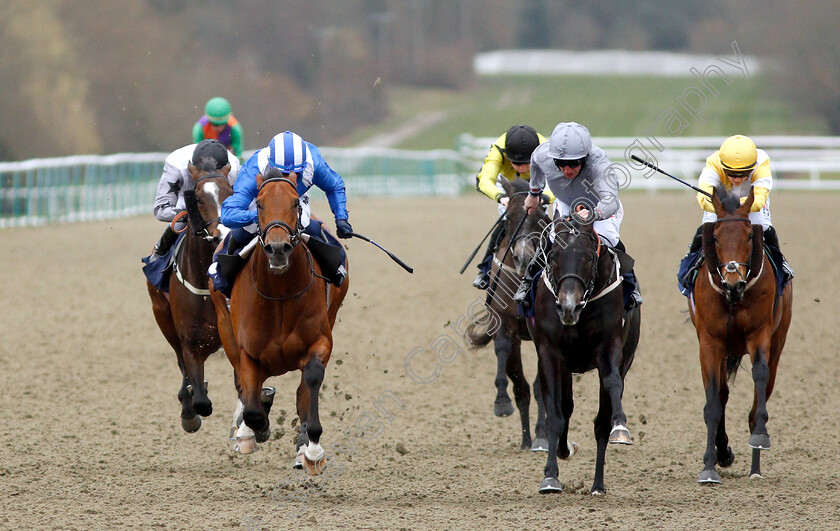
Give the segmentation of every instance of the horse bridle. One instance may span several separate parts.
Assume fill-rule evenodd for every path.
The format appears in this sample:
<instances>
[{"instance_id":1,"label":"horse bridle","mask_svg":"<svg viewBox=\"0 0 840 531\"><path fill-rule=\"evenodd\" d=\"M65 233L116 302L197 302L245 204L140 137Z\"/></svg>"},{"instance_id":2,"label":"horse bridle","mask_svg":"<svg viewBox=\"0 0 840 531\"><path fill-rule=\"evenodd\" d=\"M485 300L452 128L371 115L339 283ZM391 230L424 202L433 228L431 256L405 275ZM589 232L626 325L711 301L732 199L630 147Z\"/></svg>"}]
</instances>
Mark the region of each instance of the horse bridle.
<instances>
[{"instance_id":1,"label":"horse bridle","mask_svg":"<svg viewBox=\"0 0 840 531\"><path fill-rule=\"evenodd\" d=\"M745 281L750 277L752 261L752 253L750 253L749 262L745 263L744 262L730 261L725 264L717 264L716 271L722 284L723 282L723 275L730 273L737 273L741 280ZM717 223L720 223L729 221L750 222L749 218L725 218L716 220ZM744 266L746 269L746 274L742 274L739 270L739 266Z\"/></svg>"},{"instance_id":2,"label":"horse bridle","mask_svg":"<svg viewBox=\"0 0 840 531\"><path fill-rule=\"evenodd\" d=\"M560 234L566 234L577 235L584 234L592 240L595 245L589 279L585 280L579 275L572 273L565 274L557 279L553 279L553 285L550 286L556 297L560 286L564 280L571 278L579 282L584 289L584 293L579 304L582 308L586 306L595 288L595 284L600 254L601 243L597 233L584 233L564 220L562 222L566 229L559 231L555 230L555 237ZM550 268L550 260L546 258L547 272L550 281L552 276Z\"/></svg>"},{"instance_id":3,"label":"horse bridle","mask_svg":"<svg viewBox=\"0 0 840 531\"><path fill-rule=\"evenodd\" d=\"M208 229L213 223L221 222L220 216L215 218L206 222L195 231L195 235L200 237L208 242L212 242L213 238ZM194 190L198 189L199 183L204 180L222 178L227 179L225 175L219 172L215 172L201 177L195 180L194 186ZM202 217L201 221L204 221Z\"/></svg>"},{"instance_id":4,"label":"horse bridle","mask_svg":"<svg viewBox=\"0 0 840 531\"><path fill-rule=\"evenodd\" d=\"M270 230L276 227L280 227L288 233L290 237L290 242L293 248L300 243L300 236L303 232L302 223L302 208L298 199L296 206L297 214L296 226L293 228L288 224L280 220L274 220L270 222L264 227L259 227L259 242L261 246L265 246L264 240ZM289 184L297 194L297 188L295 183L290 179L283 177L273 177L265 179L258 189L258 195L264 186L271 182L283 182Z\"/></svg>"}]
</instances>

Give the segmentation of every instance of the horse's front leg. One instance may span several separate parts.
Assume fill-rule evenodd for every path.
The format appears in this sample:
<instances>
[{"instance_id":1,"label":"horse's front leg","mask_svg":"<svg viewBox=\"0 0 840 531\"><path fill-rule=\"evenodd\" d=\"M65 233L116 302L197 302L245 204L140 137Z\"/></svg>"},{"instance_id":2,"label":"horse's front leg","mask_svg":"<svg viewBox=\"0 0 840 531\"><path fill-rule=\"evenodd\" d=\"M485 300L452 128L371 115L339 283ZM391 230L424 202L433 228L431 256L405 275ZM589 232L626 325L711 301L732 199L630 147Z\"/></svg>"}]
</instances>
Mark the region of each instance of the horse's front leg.
<instances>
[{"instance_id":1,"label":"horse's front leg","mask_svg":"<svg viewBox=\"0 0 840 531\"><path fill-rule=\"evenodd\" d=\"M241 388L240 398L243 403L243 418L245 425L254 431L258 442L262 442L268 439L270 432L268 413L261 399L262 385L268 375L263 370L260 365L244 348L240 348L238 377Z\"/></svg>"},{"instance_id":2,"label":"horse's front leg","mask_svg":"<svg viewBox=\"0 0 840 531\"><path fill-rule=\"evenodd\" d=\"M508 378L507 375L507 367L513 346L513 339L502 326L496 333L494 340L494 349L497 361L497 371L494 383L497 390L497 394L494 403L494 415L501 417L506 417L511 415L514 411L514 407L507 391Z\"/></svg>"},{"instance_id":3,"label":"horse's front leg","mask_svg":"<svg viewBox=\"0 0 840 531\"><path fill-rule=\"evenodd\" d=\"M707 444L703 459L704 467L698 478L698 483L721 483L720 477L715 468L719 458L716 449L716 443L718 439L718 431L722 426L724 414L724 405L721 399L722 393L721 389L726 385L725 363L723 354L726 350L715 340L705 336L699 337L701 370L706 398L704 409L704 419L707 429Z\"/></svg>"},{"instance_id":4,"label":"horse's front leg","mask_svg":"<svg viewBox=\"0 0 840 531\"><path fill-rule=\"evenodd\" d=\"M767 410L767 400L772 392L778 360L771 366L768 359L770 351L770 336L769 327L753 337L748 339L747 347L752 363L752 375L754 382L754 400L749 416L750 437L748 444L753 450L753 456L750 474L750 478L760 478L760 451L770 449L771 445L766 425L769 418Z\"/></svg>"},{"instance_id":5,"label":"horse's front leg","mask_svg":"<svg viewBox=\"0 0 840 531\"><path fill-rule=\"evenodd\" d=\"M548 444L548 452L546 464L544 470L544 477L539 488L539 493L557 493L562 492L563 488L558 478L559 470L557 462L560 434L564 429L565 420L562 415L561 400L560 363L559 352L551 347L541 347L544 352L540 354L539 365L539 378L546 411L546 424Z\"/></svg>"},{"instance_id":6,"label":"horse's front leg","mask_svg":"<svg viewBox=\"0 0 840 531\"><path fill-rule=\"evenodd\" d=\"M303 382L306 387L308 400L305 431L308 440L305 449L302 445L299 449L298 457L302 457L302 464L310 475L318 475L322 473L326 466L325 452L319 443L322 432L322 427L320 422L318 405L319 399L319 391L325 375L325 365L321 360L328 357L328 354L324 355L320 350L312 351L303 369ZM302 421L301 430L305 429ZM299 454L302 449L302 456Z\"/></svg>"},{"instance_id":7,"label":"horse's front leg","mask_svg":"<svg viewBox=\"0 0 840 531\"><path fill-rule=\"evenodd\" d=\"M517 336L513 336L510 354L507 364L506 370L507 376L512 383L515 402L520 414L520 419L522 438L520 449L526 451L531 449L532 443L530 428L529 412L531 399L530 387L527 380L524 375L521 356L521 339Z\"/></svg>"}]
</instances>

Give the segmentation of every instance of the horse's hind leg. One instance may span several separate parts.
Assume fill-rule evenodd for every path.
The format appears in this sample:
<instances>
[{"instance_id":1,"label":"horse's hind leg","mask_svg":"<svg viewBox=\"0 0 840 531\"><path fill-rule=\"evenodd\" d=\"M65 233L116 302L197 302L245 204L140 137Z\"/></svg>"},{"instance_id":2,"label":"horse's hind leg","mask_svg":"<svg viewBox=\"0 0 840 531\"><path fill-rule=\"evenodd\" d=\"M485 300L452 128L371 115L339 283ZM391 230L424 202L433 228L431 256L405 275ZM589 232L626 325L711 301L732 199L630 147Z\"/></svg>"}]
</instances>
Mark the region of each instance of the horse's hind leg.
<instances>
[{"instance_id":1,"label":"horse's hind leg","mask_svg":"<svg viewBox=\"0 0 840 531\"><path fill-rule=\"evenodd\" d=\"M531 398L529 385L527 380L524 375L521 356L521 339L515 336L513 336L512 347L506 369L507 375L512 382L515 401L520 414L522 434L521 450L529 450L531 447L531 442L529 414L529 410Z\"/></svg>"},{"instance_id":2,"label":"horse's hind leg","mask_svg":"<svg viewBox=\"0 0 840 531\"><path fill-rule=\"evenodd\" d=\"M497 361L497 370L496 377L494 382L497 389L497 394L494 403L494 414L499 417L505 417L511 415L514 411L514 407L507 391L508 378L506 373L513 346L513 339L502 326L497 332L494 341L494 348Z\"/></svg>"},{"instance_id":3,"label":"horse's hind leg","mask_svg":"<svg viewBox=\"0 0 840 531\"><path fill-rule=\"evenodd\" d=\"M325 367L318 356L311 356L303 370L303 378L308 394L308 407L306 423L306 431L308 443L303 451L303 464L310 475L318 475L322 473L326 465L325 452L319 443L322 432L318 408L319 392L325 373Z\"/></svg>"}]
</instances>

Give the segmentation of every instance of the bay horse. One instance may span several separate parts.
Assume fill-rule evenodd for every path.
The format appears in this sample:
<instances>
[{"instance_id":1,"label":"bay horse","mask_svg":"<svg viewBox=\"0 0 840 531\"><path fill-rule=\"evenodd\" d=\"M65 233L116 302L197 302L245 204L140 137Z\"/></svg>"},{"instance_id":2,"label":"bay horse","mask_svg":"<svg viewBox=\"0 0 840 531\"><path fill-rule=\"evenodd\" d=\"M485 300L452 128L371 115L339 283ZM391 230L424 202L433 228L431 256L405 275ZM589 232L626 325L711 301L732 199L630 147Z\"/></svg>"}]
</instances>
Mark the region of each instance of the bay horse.
<instances>
[{"instance_id":1,"label":"bay horse","mask_svg":"<svg viewBox=\"0 0 840 531\"><path fill-rule=\"evenodd\" d=\"M725 409L729 394L728 380L735 376L742 356L747 353L751 361L754 386L754 399L748 418L750 433L748 445L753 449L750 479L761 478L760 451L771 448L767 428L768 415L766 405L774 386L777 368L792 316L792 282L786 285L781 295L777 295L776 275L764 251L762 225L751 225L749 214L754 200L752 188L743 205L738 197L719 186L711 193L717 221L703 225L704 262L699 270L693 294L689 299L689 312L699 340L699 354L706 399L704 414L707 433L704 467L698 478L698 483L721 483L716 466L727 467L733 463L735 455L729 446L725 425Z\"/></svg>"},{"instance_id":2,"label":"bay horse","mask_svg":"<svg viewBox=\"0 0 840 531\"><path fill-rule=\"evenodd\" d=\"M219 322L219 331L225 352L238 378L244 425L255 433L258 443L267 439L270 431L267 407L261 398L262 385L267 378L298 370L302 372L297 394L297 413L301 422L296 447L295 468L306 468L311 475L320 474L326 465L325 453L319 443L322 432L318 406L319 392L333 346L332 330L340 307L349 287L349 277L337 288L327 280L304 242L306 235L302 235L300 199L297 190L298 174L283 174L276 167L256 177L259 243L236 276L231 293L229 309L223 294L211 288Z\"/></svg>"},{"instance_id":3,"label":"bay horse","mask_svg":"<svg viewBox=\"0 0 840 531\"><path fill-rule=\"evenodd\" d=\"M536 251L536 242L550 219L542 208L538 208L531 214L527 214L524 207L524 200L530 189L529 184L519 177L512 182L501 178L502 185L509 200L505 217L505 234L494 257L491 267L491 280L486 304L490 312L499 317L501 324L489 319L475 319L466 329L470 349L476 350L489 344L492 339L497 362L497 371L495 382L497 393L494 403L494 415L505 418L515 411L507 390L508 379L512 383L515 401L520 414L522 439L520 450L547 451L548 443L544 426L545 414L539 388L538 376L534 378L533 389L538 408L534 442L531 438L529 412L531 396L528 382L524 375L521 353L522 340L531 340L524 315L519 314L518 307L512 298L529 263Z\"/></svg>"},{"instance_id":4,"label":"bay horse","mask_svg":"<svg viewBox=\"0 0 840 531\"><path fill-rule=\"evenodd\" d=\"M595 475L590 494L603 496L606 492L603 476L607 443L632 445L622 402L625 377L633 361L640 334L640 306L625 312L622 278L619 252L602 243L591 223L582 223L574 218L555 218L553 224L554 240L545 263L546 267L536 288L533 318L528 323L538 353L539 377L545 403L548 438L548 454L545 475L539 489L540 493L562 492L562 486L558 479L557 457L567 459L577 451L577 445L568 441L568 428L573 409L572 375L597 369L600 381L599 409L594 422L594 431L597 444Z\"/></svg>"},{"instance_id":5,"label":"bay horse","mask_svg":"<svg viewBox=\"0 0 840 531\"><path fill-rule=\"evenodd\" d=\"M195 165L191 162L188 167L195 188L184 192L187 220L186 233L176 245L168 292L161 291L146 280L155 319L162 333L175 352L183 379L178 395L182 408L181 425L186 432L194 432L201 428L201 416L209 416L212 412L212 404L208 396L204 381L204 365L207 358L221 347L216 315L208 287L207 270L212 260L213 251L227 230L220 222L221 203L234 192L228 180L229 164L218 170L213 159L204 159Z\"/></svg>"}]
</instances>

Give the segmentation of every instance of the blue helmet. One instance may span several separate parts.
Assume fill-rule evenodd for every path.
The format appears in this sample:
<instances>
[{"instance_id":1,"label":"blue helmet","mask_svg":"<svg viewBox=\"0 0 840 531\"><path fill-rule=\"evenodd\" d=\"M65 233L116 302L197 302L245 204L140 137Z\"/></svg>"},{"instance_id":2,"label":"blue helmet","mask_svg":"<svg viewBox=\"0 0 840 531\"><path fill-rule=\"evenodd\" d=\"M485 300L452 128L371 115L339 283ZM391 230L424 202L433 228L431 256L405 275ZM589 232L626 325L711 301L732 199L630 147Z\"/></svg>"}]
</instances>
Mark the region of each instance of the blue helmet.
<instances>
[{"instance_id":1,"label":"blue helmet","mask_svg":"<svg viewBox=\"0 0 840 531\"><path fill-rule=\"evenodd\" d=\"M275 136L269 143L269 151L268 162L270 166L278 168L284 173L300 173L306 168L308 149L305 142L299 135L289 131L286 131Z\"/></svg>"}]
</instances>

